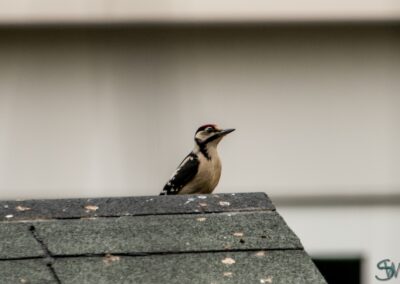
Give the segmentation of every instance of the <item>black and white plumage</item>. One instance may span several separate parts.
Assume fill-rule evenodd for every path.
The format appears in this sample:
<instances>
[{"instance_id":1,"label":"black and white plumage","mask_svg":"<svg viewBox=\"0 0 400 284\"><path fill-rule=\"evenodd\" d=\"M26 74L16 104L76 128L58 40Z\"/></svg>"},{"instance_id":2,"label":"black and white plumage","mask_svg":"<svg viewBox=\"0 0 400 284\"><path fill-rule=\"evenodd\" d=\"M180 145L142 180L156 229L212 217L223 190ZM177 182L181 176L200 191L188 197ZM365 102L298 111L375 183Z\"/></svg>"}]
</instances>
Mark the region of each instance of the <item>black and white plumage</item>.
<instances>
[{"instance_id":1,"label":"black and white plumage","mask_svg":"<svg viewBox=\"0 0 400 284\"><path fill-rule=\"evenodd\" d=\"M219 181L221 173L221 163L218 155L217 148L218 144L226 134L227 134L235 130L233 129L219 129L215 124L206 124L197 129L195 136L195 146L191 153L186 156L164 187L160 195L191 194L200 194L211 193L215 188Z\"/></svg>"}]
</instances>

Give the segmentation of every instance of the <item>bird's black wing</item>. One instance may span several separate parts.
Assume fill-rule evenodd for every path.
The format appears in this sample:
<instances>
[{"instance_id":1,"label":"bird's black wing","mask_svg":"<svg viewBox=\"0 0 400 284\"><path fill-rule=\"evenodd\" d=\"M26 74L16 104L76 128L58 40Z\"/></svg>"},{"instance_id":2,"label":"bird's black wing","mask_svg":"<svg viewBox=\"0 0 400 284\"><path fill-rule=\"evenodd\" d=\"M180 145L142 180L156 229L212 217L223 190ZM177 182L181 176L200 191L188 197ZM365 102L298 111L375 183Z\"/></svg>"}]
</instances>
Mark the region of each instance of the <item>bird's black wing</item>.
<instances>
[{"instance_id":1,"label":"bird's black wing","mask_svg":"<svg viewBox=\"0 0 400 284\"><path fill-rule=\"evenodd\" d=\"M192 151L181 163L175 172L167 183L164 187L160 195L174 195L179 193L182 188L194 178L197 173L199 166L199 160L197 156Z\"/></svg>"}]
</instances>

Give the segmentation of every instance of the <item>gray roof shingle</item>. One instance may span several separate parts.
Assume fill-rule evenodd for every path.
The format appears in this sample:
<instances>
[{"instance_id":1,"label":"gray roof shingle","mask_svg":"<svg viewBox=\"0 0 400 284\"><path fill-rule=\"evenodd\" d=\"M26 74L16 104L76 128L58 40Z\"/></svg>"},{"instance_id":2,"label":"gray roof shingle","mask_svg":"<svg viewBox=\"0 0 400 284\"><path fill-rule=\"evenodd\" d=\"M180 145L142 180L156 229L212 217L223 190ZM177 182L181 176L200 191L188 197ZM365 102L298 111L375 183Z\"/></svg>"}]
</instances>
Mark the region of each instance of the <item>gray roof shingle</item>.
<instances>
[{"instance_id":1,"label":"gray roof shingle","mask_svg":"<svg viewBox=\"0 0 400 284\"><path fill-rule=\"evenodd\" d=\"M50 200L0 201L0 272L0 283L224 283L326 283L304 250L299 240L286 224L266 195L262 193L240 193L236 194L169 196Z\"/></svg>"}]
</instances>

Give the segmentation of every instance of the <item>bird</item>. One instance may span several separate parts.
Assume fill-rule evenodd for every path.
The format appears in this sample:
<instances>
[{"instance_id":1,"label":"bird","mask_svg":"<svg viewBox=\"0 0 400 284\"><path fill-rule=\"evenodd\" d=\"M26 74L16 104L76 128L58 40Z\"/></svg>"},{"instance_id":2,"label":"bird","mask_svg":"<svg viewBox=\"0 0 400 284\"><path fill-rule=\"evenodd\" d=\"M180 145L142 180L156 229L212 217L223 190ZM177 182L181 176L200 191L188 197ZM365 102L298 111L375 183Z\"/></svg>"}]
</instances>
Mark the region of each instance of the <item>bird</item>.
<instances>
[{"instance_id":1,"label":"bird","mask_svg":"<svg viewBox=\"0 0 400 284\"><path fill-rule=\"evenodd\" d=\"M217 147L220 141L228 134L236 130L232 128L226 129L221 129L215 124L206 124L199 127L195 133L194 140L194 148L183 160L165 185L160 194L161 195L194 194L207 194L212 193L215 188L218 184L221 174L221 162L218 154Z\"/></svg>"}]
</instances>

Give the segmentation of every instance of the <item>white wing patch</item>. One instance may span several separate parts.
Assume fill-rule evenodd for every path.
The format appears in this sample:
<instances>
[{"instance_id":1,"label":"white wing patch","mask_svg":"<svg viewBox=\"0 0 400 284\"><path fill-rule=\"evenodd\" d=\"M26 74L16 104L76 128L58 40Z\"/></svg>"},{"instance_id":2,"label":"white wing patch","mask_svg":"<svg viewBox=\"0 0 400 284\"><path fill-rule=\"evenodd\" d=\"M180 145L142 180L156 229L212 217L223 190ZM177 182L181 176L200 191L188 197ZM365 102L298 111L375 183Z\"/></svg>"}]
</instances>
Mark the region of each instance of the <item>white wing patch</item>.
<instances>
[{"instance_id":1,"label":"white wing patch","mask_svg":"<svg viewBox=\"0 0 400 284\"><path fill-rule=\"evenodd\" d=\"M194 153L190 153L180 164L171 176L169 180L162 190L161 195L176 194L193 178L197 171L198 165L198 160Z\"/></svg>"}]
</instances>

